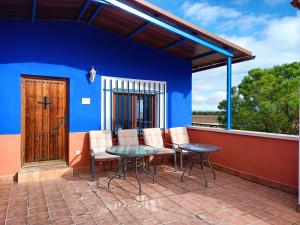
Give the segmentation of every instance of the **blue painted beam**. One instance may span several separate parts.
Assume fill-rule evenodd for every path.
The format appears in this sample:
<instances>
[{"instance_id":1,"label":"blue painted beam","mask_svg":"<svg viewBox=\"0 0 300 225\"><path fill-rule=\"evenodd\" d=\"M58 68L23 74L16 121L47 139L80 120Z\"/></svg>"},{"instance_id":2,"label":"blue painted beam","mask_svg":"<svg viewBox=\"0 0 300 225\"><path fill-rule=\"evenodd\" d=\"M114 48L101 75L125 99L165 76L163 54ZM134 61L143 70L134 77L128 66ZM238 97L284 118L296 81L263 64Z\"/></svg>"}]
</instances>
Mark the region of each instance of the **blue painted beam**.
<instances>
[{"instance_id":1,"label":"blue painted beam","mask_svg":"<svg viewBox=\"0 0 300 225\"><path fill-rule=\"evenodd\" d=\"M214 51L210 51L210 52L203 53L197 56L191 58L189 59L193 62L198 60L201 59L211 56L215 54L219 54L218 53Z\"/></svg>"},{"instance_id":2,"label":"blue painted beam","mask_svg":"<svg viewBox=\"0 0 300 225\"><path fill-rule=\"evenodd\" d=\"M232 87L232 57L227 57L227 102L226 111L227 109L226 118L226 128L227 130L231 130L232 120L232 95L231 91Z\"/></svg>"},{"instance_id":3,"label":"blue painted beam","mask_svg":"<svg viewBox=\"0 0 300 225\"><path fill-rule=\"evenodd\" d=\"M102 92L104 93L104 130L106 130L106 91ZM106 88L106 79L104 79L104 91Z\"/></svg>"},{"instance_id":4,"label":"blue painted beam","mask_svg":"<svg viewBox=\"0 0 300 225\"><path fill-rule=\"evenodd\" d=\"M140 32L147 26L150 24L147 22L146 22L140 26L132 32L127 36L127 39L130 39Z\"/></svg>"},{"instance_id":5,"label":"blue painted beam","mask_svg":"<svg viewBox=\"0 0 300 225\"><path fill-rule=\"evenodd\" d=\"M233 53L232 52L222 48L201 38L194 35L188 33L167 23L146 14L134 8L116 0L101 0L111 4L125 11L145 20L158 26L161 27L166 30L170 31L179 35L196 43L211 49L221 54L232 57ZM100 2L100 0L95 0L96 1Z\"/></svg>"},{"instance_id":6,"label":"blue painted beam","mask_svg":"<svg viewBox=\"0 0 300 225\"><path fill-rule=\"evenodd\" d=\"M80 14L78 18L77 17L77 22L81 22L80 21L88 8L90 4L90 1L87 1L82 9Z\"/></svg>"},{"instance_id":7,"label":"blue painted beam","mask_svg":"<svg viewBox=\"0 0 300 225\"><path fill-rule=\"evenodd\" d=\"M87 23L88 25L91 24L91 23L98 14L104 7L103 5L99 5L97 9L96 10L89 19Z\"/></svg>"},{"instance_id":8,"label":"blue painted beam","mask_svg":"<svg viewBox=\"0 0 300 225\"><path fill-rule=\"evenodd\" d=\"M36 6L37 0L33 0L32 3L32 21L35 21L36 13Z\"/></svg>"},{"instance_id":9,"label":"blue painted beam","mask_svg":"<svg viewBox=\"0 0 300 225\"><path fill-rule=\"evenodd\" d=\"M186 40L187 39L183 38L178 40L177 40L161 48L160 47L160 51L164 51L171 48L176 46L180 44Z\"/></svg>"},{"instance_id":10,"label":"blue painted beam","mask_svg":"<svg viewBox=\"0 0 300 225\"><path fill-rule=\"evenodd\" d=\"M90 2L101 3L102 4L111 5L111 4L106 2L103 0L87 0Z\"/></svg>"}]
</instances>

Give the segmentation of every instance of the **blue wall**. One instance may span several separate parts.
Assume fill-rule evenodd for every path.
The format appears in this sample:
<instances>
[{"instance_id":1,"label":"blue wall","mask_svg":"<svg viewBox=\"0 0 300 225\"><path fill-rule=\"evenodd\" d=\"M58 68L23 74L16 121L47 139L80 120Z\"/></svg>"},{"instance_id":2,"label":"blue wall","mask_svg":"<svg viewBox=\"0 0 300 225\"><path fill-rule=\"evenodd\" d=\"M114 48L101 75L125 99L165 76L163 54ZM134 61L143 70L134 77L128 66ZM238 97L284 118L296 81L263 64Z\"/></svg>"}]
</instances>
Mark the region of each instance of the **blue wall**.
<instances>
[{"instance_id":1,"label":"blue wall","mask_svg":"<svg viewBox=\"0 0 300 225\"><path fill-rule=\"evenodd\" d=\"M0 28L1 32L0 39L0 98L1 102L0 119L0 134L20 134L21 114L21 107L20 78L21 74L40 75L44 76L65 77L70 79L69 87L70 91L70 132L87 131L93 129L99 129L101 120L100 109L101 75L153 80L167 81L168 121L168 127L187 125L191 124L191 63L166 53L161 53L156 50L106 31L71 22L38 21L33 23L29 21L0 21ZM87 74L93 64L96 69L98 75L94 83L90 84L87 80ZM81 97L91 97L91 105L81 105Z\"/></svg>"}]
</instances>

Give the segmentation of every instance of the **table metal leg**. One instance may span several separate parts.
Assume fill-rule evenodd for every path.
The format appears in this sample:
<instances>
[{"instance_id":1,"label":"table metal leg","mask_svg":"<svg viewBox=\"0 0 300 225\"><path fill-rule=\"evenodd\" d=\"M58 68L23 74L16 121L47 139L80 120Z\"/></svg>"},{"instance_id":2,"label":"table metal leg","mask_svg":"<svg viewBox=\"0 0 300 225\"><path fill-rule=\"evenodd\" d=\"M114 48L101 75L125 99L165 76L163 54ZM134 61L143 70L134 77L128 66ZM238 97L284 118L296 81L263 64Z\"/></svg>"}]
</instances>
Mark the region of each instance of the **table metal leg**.
<instances>
[{"instance_id":1,"label":"table metal leg","mask_svg":"<svg viewBox=\"0 0 300 225\"><path fill-rule=\"evenodd\" d=\"M214 180L216 180L216 176L214 171L210 163L209 157L210 155L209 153L207 156L207 162L213 174L214 178Z\"/></svg>"},{"instance_id":2,"label":"table metal leg","mask_svg":"<svg viewBox=\"0 0 300 225\"><path fill-rule=\"evenodd\" d=\"M124 167L124 180L126 179L126 175L128 171L130 162L131 163L134 163L135 171L134 171L136 179L138 183L139 189L139 194L141 194L141 186L140 179L138 173L138 169L141 167L147 174L151 175L153 184L154 182L154 178L155 176L151 174L151 172L146 169L148 168L145 168L145 163L143 160L140 164L138 160L142 158L136 157L135 156L134 160L130 160L130 158L125 157L121 157L123 158L120 158L121 163L118 165L120 166L118 173L117 173L109 179L108 184L108 189L110 188L110 184L113 180L114 179L122 173L122 170L121 171L120 168L122 169ZM155 171L155 168L154 169Z\"/></svg>"},{"instance_id":3,"label":"table metal leg","mask_svg":"<svg viewBox=\"0 0 300 225\"><path fill-rule=\"evenodd\" d=\"M108 190L110 188L110 184L113 179L115 179L118 175L119 177L119 173L117 173L109 179L108 184Z\"/></svg>"},{"instance_id":4,"label":"table metal leg","mask_svg":"<svg viewBox=\"0 0 300 225\"><path fill-rule=\"evenodd\" d=\"M120 180L122 173L122 157L119 158L118 167L118 174Z\"/></svg>"},{"instance_id":5,"label":"table metal leg","mask_svg":"<svg viewBox=\"0 0 300 225\"><path fill-rule=\"evenodd\" d=\"M181 170L183 170L183 156L181 148L180 150L180 162Z\"/></svg>"},{"instance_id":6,"label":"table metal leg","mask_svg":"<svg viewBox=\"0 0 300 225\"><path fill-rule=\"evenodd\" d=\"M200 164L203 174L205 180L206 188L208 185L207 180L204 169L204 159L203 154L200 154Z\"/></svg>"},{"instance_id":7,"label":"table metal leg","mask_svg":"<svg viewBox=\"0 0 300 225\"><path fill-rule=\"evenodd\" d=\"M189 165L190 161L189 159L187 163L187 164L182 174L181 178L181 182L183 182L183 178L186 171Z\"/></svg>"},{"instance_id":8,"label":"table metal leg","mask_svg":"<svg viewBox=\"0 0 300 225\"><path fill-rule=\"evenodd\" d=\"M191 174L191 172L194 165L194 163L193 161L189 171L189 177Z\"/></svg>"},{"instance_id":9,"label":"table metal leg","mask_svg":"<svg viewBox=\"0 0 300 225\"><path fill-rule=\"evenodd\" d=\"M135 158L135 174L139 187L139 195L141 195L141 186L138 174L138 160L139 159Z\"/></svg>"},{"instance_id":10,"label":"table metal leg","mask_svg":"<svg viewBox=\"0 0 300 225\"><path fill-rule=\"evenodd\" d=\"M153 159L154 173L154 175L157 175L156 160L156 156L154 154Z\"/></svg>"},{"instance_id":11,"label":"table metal leg","mask_svg":"<svg viewBox=\"0 0 300 225\"><path fill-rule=\"evenodd\" d=\"M126 178L128 171L129 166L128 165L128 159L126 158L124 158L124 172L123 179L126 180Z\"/></svg>"},{"instance_id":12,"label":"table metal leg","mask_svg":"<svg viewBox=\"0 0 300 225\"><path fill-rule=\"evenodd\" d=\"M177 157L176 150L174 150L174 157L173 155L174 159L174 166L176 172L177 170Z\"/></svg>"},{"instance_id":13,"label":"table metal leg","mask_svg":"<svg viewBox=\"0 0 300 225\"><path fill-rule=\"evenodd\" d=\"M150 158L148 155L147 159L146 166L147 171L150 172Z\"/></svg>"}]
</instances>

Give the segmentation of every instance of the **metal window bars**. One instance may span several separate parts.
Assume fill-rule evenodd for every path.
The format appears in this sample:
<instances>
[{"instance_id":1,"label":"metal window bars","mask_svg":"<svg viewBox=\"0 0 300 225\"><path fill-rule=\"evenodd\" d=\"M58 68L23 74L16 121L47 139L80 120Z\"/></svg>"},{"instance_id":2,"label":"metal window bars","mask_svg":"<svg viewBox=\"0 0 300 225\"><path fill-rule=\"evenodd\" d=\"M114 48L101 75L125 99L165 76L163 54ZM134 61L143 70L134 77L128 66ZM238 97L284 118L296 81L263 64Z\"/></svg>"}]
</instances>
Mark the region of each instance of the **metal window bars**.
<instances>
[{"instance_id":1,"label":"metal window bars","mask_svg":"<svg viewBox=\"0 0 300 225\"><path fill-rule=\"evenodd\" d=\"M110 128L116 135L117 129L134 128L138 129L138 133L140 134L142 129L146 127L150 124L154 127L160 128L164 130L166 127L166 82L158 81L151 81L130 79L118 78L103 76L102 79L102 99L101 128L105 130ZM144 109L151 107L149 104L154 104L154 109L152 113L148 112ZM154 119L153 124L144 120L146 118L152 116ZM148 96L153 96L152 102ZM133 116L136 121L131 121ZM136 100L131 97L134 95Z\"/></svg>"}]
</instances>

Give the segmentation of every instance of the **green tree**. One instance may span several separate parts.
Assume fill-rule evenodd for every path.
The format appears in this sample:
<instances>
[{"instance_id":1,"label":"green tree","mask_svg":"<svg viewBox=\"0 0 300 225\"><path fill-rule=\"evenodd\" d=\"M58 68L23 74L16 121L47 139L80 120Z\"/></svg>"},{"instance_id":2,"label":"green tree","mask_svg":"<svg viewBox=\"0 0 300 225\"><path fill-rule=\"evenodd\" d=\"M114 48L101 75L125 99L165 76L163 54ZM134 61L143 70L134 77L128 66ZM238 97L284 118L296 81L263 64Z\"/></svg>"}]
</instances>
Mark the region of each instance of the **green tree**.
<instances>
[{"instance_id":1,"label":"green tree","mask_svg":"<svg viewBox=\"0 0 300 225\"><path fill-rule=\"evenodd\" d=\"M254 69L249 71L237 88L233 86L232 93L232 126L234 129L289 134L299 134L299 95L300 73L300 62L295 62L290 64L285 64L281 66L276 66L270 69ZM218 118L219 122L226 125L226 100L224 100L219 103L218 108L222 113Z\"/></svg>"}]
</instances>

